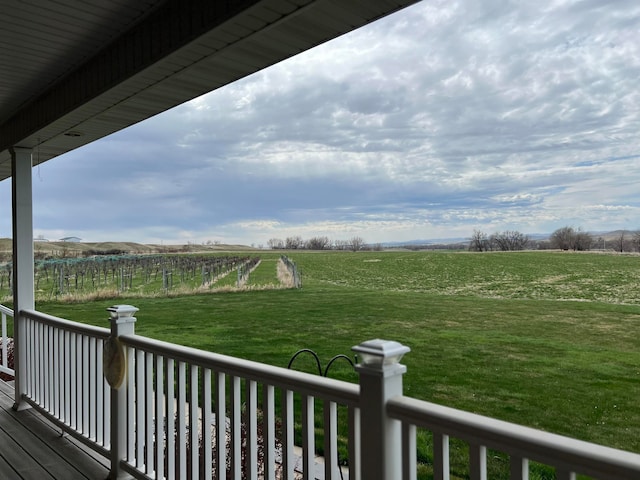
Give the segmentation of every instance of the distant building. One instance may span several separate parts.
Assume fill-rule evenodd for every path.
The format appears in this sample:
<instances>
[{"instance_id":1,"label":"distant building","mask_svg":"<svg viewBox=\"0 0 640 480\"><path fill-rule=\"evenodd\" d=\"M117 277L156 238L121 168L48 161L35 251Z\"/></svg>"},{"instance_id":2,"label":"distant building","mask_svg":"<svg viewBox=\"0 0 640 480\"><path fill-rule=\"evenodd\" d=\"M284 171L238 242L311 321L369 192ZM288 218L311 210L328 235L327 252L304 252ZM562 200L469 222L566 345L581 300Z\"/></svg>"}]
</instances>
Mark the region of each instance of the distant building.
<instances>
[{"instance_id":1,"label":"distant building","mask_svg":"<svg viewBox=\"0 0 640 480\"><path fill-rule=\"evenodd\" d=\"M34 238L34 242L49 242L49 240L43 237L45 236L42 235L40 235L36 238Z\"/></svg>"},{"instance_id":2,"label":"distant building","mask_svg":"<svg viewBox=\"0 0 640 480\"><path fill-rule=\"evenodd\" d=\"M66 237L59 240L59 241L64 242L77 243L81 241L81 238L71 236L73 237Z\"/></svg>"}]
</instances>

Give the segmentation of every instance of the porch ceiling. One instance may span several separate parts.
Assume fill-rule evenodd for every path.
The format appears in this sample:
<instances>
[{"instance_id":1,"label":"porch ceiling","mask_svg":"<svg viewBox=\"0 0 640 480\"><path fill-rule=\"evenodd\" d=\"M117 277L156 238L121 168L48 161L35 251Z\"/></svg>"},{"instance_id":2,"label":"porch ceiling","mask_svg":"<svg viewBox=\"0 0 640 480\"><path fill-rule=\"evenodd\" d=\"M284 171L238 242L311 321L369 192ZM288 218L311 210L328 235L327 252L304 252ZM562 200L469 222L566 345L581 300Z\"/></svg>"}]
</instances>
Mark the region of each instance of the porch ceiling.
<instances>
[{"instance_id":1,"label":"porch ceiling","mask_svg":"<svg viewBox=\"0 0 640 480\"><path fill-rule=\"evenodd\" d=\"M34 164L38 164L110 134L359 27L413 3L418 0L63 0L0 0L3 22L0 38L0 181L11 176L10 146L34 148Z\"/></svg>"}]
</instances>

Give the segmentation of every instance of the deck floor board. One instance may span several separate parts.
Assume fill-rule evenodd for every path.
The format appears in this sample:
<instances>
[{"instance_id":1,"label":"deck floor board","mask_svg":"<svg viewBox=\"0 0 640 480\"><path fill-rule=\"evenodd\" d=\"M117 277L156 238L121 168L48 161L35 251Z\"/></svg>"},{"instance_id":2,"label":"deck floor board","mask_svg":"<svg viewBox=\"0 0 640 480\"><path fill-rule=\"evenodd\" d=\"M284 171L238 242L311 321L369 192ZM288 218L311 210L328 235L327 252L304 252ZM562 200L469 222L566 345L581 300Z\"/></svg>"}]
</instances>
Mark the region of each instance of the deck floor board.
<instances>
[{"instance_id":1,"label":"deck floor board","mask_svg":"<svg viewBox=\"0 0 640 480\"><path fill-rule=\"evenodd\" d=\"M61 431L34 410L28 409L17 413L12 409L13 401L13 387L0 380L0 478L4 479L45 480L49 479L72 480L104 480L108 475L108 460L92 451L68 435L61 435Z\"/></svg>"}]
</instances>

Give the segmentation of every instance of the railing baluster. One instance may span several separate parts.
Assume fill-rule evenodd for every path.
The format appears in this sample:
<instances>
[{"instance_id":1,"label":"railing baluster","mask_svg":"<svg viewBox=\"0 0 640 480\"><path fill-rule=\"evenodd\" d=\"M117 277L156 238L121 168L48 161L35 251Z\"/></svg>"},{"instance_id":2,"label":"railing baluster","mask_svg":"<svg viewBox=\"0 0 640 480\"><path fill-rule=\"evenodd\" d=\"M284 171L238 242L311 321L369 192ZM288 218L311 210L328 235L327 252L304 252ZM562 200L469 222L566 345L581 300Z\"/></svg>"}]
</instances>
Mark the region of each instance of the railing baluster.
<instances>
[{"instance_id":1,"label":"railing baluster","mask_svg":"<svg viewBox=\"0 0 640 480\"><path fill-rule=\"evenodd\" d=\"M53 328L46 324L46 348L47 354L46 358L47 364L47 394L45 408L51 414L54 410L54 400L53 402L55 384L54 377L54 363Z\"/></svg>"},{"instance_id":2,"label":"railing baluster","mask_svg":"<svg viewBox=\"0 0 640 480\"><path fill-rule=\"evenodd\" d=\"M246 477L250 480L257 480L257 471L258 457L257 450L258 446L257 429L257 383L252 380L246 380L246 387L247 391L245 420L246 436Z\"/></svg>"},{"instance_id":3,"label":"railing baluster","mask_svg":"<svg viewBox=\"0 0 640 480\"><path fill-rule=\"evenodd\" d=\"M166 415L167 467L167 476L169 480L175 480L176 468L175 424L175 363L173 359L167 357L166 374L167 378L166 385Z\"/></svg>"},{"instance_id":4,"label":"railing baluster","mask_svg":"<svg viewBox=\"0 0 640 480\"><path fill-rule=\"evenodd\" d=\"M241 402L241 379L236 376L230 376L231 412L230 419L231 425L230 429L231 443L231 451L230 453L232 478L237 479L241 478L242 468L242 455L241 451L242 435Z\"/></svg>"},{"instance_id":5,"label":"railing baluster","mask_svg":"<svg viewBox=\"0 0 640 480\"><path fill-rule=\"evenodd\" d=\"M29 395L33 398L37 398L38 384L38 371L39 367L38 362L38 354L39 348L37 340L37 322L31 320L30 325L30 329L32 336L30 340L31 344L33 350L31 354L31 363L29 371L31 390Z\"/></svg>"},{"instance_id":6,"label":"railing baluster","mask_svg":"<svg viewBox=\"0 0 640 480\"><path fill-rule=\"evenodd\" d=\"M76 356L75 361L77 364L77 373L76 402L77 416L76 431L82 432L83 428L84 412L86 408L83 395L84 393L84 380L83 373L86 366L83 362L83 337L79 332L76 336Z\"/></svg>"},{"instance_id":7,"label":"railing baluster","mask_svg":"<svg viewBox=\"0 0 640 480\"><path fill-rule=\"evenodd\" d=\"M127 422L128 429L127 438L127 461L135 465L136 461L136 449L136 427L135 392L135 372L136 358L134 349L127 346L126 351L127 359L126 363L127 367Z\"/></svg>"},{"instance_id":8,"label":"railing baluster","mask_svg":"<svg viewBox=\"0 0 640 480\"><path fill-rule=\"evenodd\" d=\"M450 480L450 464L449 441L449 436L439 432L433 432L433 442L434 472L434 480Z\"/></svg>"},{"instance_id":9,"label":"railing baluster","mask_svg":"<svg viewBox=\"0 0 640 480\"><path fill-rule=\"evenodd\" d=\"M339 478L339 470L337 444L338 435L337 432L337 405L334 401L325 400L323 403L324 427L324 457L325 479L330 479Z\"/></svg>"},{"instance_id":10,"label":"railing baluster","mask_svg":"<svg viewBox=\"0 0 640 480\"><path fill-rule=\"evenodd\" d=\"M314 404L314 397L304 394L303 393L301 402L302 410L302 426L303 470L305 479L314 479L315 461L315 439Z\"/></svg>"},{"instance_id":11,"label":"railing baluster","mask_svg":"<svg viewBox=\"0 0 640 480\"><path fill-rule=\"evenodd\" d=\"M417 429L415 425L404 423L402 425L402 453L403 457L402 462L403 463L402 470L403 480L416 480L417 476L417 454L416 433ZM435 462L436 460L434 455L434 471L435 469Z\"/></svg>"},{"instance_id":12,"label":"railing baluster","mask_svg":"<svg viewBox=\"0 0 640 480\"><path fill-rule=\"evenodd\" d=\"M64 397L63 401L64 409L64 424L70 424L71 420L71 394L72 390L71 383L71 369L72 371L71 362L71 332L65 330L63 337L64 351L64 365L61 371L64 375Z\"/></svg>"},{"instance_id":13,"label":"railing baluster","mask_svg":"<svg viewBox=\"0 0 640 480\"><path fill-rule=\"evenodd\" d=\"M211 432L212 420L212 411L211 370L207 368L202 368L202 392L203 390L202 420L203 466L202 478L212 479L212 436Z\"/></svg>"},{"instance_id":14,"label":"railing baluster","mask_svg":"<svg viewBox=\"0 0 640 480\"><path fill-rule=\"evenodd\" d=\"M189 429L191 450L190 451L190 461L191 465L190 474L190 478L195 479L199 478L199 439L198 416L199 405L198 398L198 394L199 390L198 385L198 366L190 363L189 368L190 375L189 384Z\"/></svg>"},{"instance_id":15,"label":"railing baluster","mask_svg":"<svg viewBox=\"0 0 640 480\"><path fill-rule=\"evenodd\" d=\"M511 455L510 460L510 480L529 480L529 463L527 459L515 455Z\"/></svg>"},{"instance_id":16,"label":"railing baluster","mask_svg":"<svg viewBox=\"0 0 640 480\"><path fill-rule=\"evenodd\" d=\"M37 322L35 331L36 331L34 348L36 349L36 389L34 399L40 404L42 401L44 386L44 378L43 367L44 363L43 358L43 345L42 332L43 326L41 322Z\"/></svg>"},{"instance_id":17,"label":"railing baluster","mask_svg":"<svg viewBox=\"0 0 640 480\"><path fill-rule=\"evenodd\" d=\"M77 379L78 375L77 368L76 343L76 332L70 332L69 345L69 349L70 353L69 357L70 367L69 371L70 383L70 396L69 400L71 417L70 418L70 425L72 429L77 429L77 414L78 410L77 399Z\"/></svg>"},{"instance_id":18,"label":"railing baluster","mask_svg":"<svg viewBox=\"0 0 640 480\"><path fill-rule=\"evenodd\" d=\"M40 322L38 324L39 327L38 332L39 352L40 366L39 370L40 384L40 391L38 397L38 403L46 409L48 380L47 367L47 357L46 334L46 326Z\"/></svg>"},{"instance_id":19,"label":"railing baluster","mask_svg":"<svg viewBox=\"0 0 640 480\"><path fill-rule=\"evenodd\" d=\"M38 384L39 380L38 375L39 364L38 359L38 351L39 349L37 341L37 326L36 322L31 322L30 329L30 346L32 350L30 355L31 359L31 363L28 374L30 378L30 390L29 394L31 398L36 399L38 395Z\"/></svg>"},{"instance_id":20,"label":"railing baluster","mask_svg":"<svg viewBox=\"0 0 640 480\"><path fill-rule=\"evenodd\" d=\"M87 402L89 395L89 340L87 335L81 335L82 357L81 363L82 367L82 388L80 392L81 397L80 397L79 402L82 406L82 424L80 432L86 436L88 436L89 428L89 409L95 404Z\"/></svg>"},{"instance_id":21,"label":"railing baluster","mask_svg":"<svg viewBox=\"0 0 640 480\"><path fill-rule=\"evenodd\" d=\"M40 365L40 390L38 400L38 404L42 406L46 411L46 406L48 391L47 389L48 385L48 369L47 360L48 350L46 344L47 329L46 325L39 323L39 339L38 337L40 352L39 351Z\"/></svg>"},{"instance_id":22,"label":"railing baluster","mask_svg":"<svg viewBox=\"0 0 640 480\"><path fill-rule=\"evenodd\" d=\"M155 459L155 469L157 478L161 479L165 477L164 465L165 453L165 429L164 420L165 414L164 407L165 403L164 366L163 356L156 354L155 357Z\"/></svg>"},{"instance_id":23,"label":"railing baluster","mask_svg":"<svg viewBox=\"0 0 640 480\"><path fill-rule=\"evenodd\" d=\"M186 374L185 370L186 366L184 361L178 361L177 366L177 385L178 389L177 396L177 438L179 439L178 448L179 453L177 461L178 467L178 479L184 479L187 475L187 468L186 464L187 448L186 441L187 437L186 432ZM192 444L189 448L195 448Z\"/></svg>"},{"instance_id":24,"label":"railing baluster","mask_svg":"<svg viewBox=\"0 0 640 480\"><path fill-rule=\"evenodd\" d=\"M52 344L53 348L53 383L54 381L52 413L59 420L61 415L60 410L61 401L60 400L60 392L62 383L61 380L61 364L60 360L62 353L59 339L61 332L59 329L54 329L53 334L53 340Z\"/></svg>"},{"instance_id":25,"label":"railing baluster","mask_svg":"<svg viewBox=\"0 0 640 480\"><path fill-rule=\"evenodd\" d=\"M145 409L146 405L145 396L144 367L144 352L137 348L135 351L136 362L135 375L135 385L134 387L136 395L135 408L135 442L136 446L135 451L135 466L145 472L146 472L144 458L145 432Z\"/></svg>"},{"instance_id":26,"label":"railing baluster","mask_svg":"<svg viewBox=\"0 0 640 480\"><path fill-rule=\"evenodd\" d=\"M283 466L284 480L294 480L294 464L295 466L294 445L295 440L294 431L294 393L290 390L284 390L282 394L282 421L283 425L282 432Z\"/></svg>"},{"instance_id":27,"label":"railing baluster","mask_svg":"<svg viewBox=\"0 0 640 480\"><path fill-rule=\"evenodd\" d=\"M349 480L361 480L360 472L361 472L360 464L361 454L360 431L360 409L349 405L348 410L349 440L349 444L348 448L349 454Z\"/></svg>"},{"instance_id":28,"label":"railing baluster","mask_svg":"<svg viewBox=\"0 0 640 480\"><path fill-rule=\"evenodd\" d=\"M470 475L470 480L487 480L486 459L486 448L484 445L470 444L469 447Z\"/></svg>"},{"instance_id":29,"label":"railing baluster","mask_svg":"<svg viewBox=\"0 0 640 480\"><path fill-rule=\"evenodd\" d=\"M105 382L103 375L103 365L102 361L103 351L103 341L99 339L95 339L95 370L94 370L96 394L96 410L95 414L96 432L96 441L98 445L105 446L107 442L105 442L104 428L105 420L109 418L109 417L105 412L104 406L105 390L104 386Z\"/></svg>"},{"instance_id":30,"label":"railing baluster","mask_svg":"<svg viewBox=\"0 0 640 480\"><path fill-rule=\"evenodd\" d=\"M26 395L30 397L32 396L32 389L31 385L32 379L32 370L33 366L32 359L33 352L32 347L33 338L32 338L30 326L31 320L27 318L22 318L21 320L23 324L26 337L23 341L27 346L27 350L25 353L25 359L26 367L25 369L26 377L23 382ZM18 328L18 318L14 318L14 329ZM15 373L18 374L17 370Z\"/></svg>"},{"instance_id":31,"label":"railing baluster","mask_svg":"<svg viewBox=\"0 0 640 480\"><path fill-rule=\"evenodd\" d=\"M88 400L90 411L88 430L88 437L94 441L97 441L96 422L98 413L97 396L97 384L96 386L98 375L97 369L96 346L96 341L95 337L88 337L88 349L89 361L88 365L89 379L89 396Z\"/></svg>"},{"instance_id":32,"label":"railing baluster","mask_svg":"<svg viewBox=\"0 0 640 480\"><path fill-rule=\"evenodd\" d=\"M102 387L103 409L104 413L103 418L103 444L107 450L111 450L111 403L110 399L111 389L105 379L101 383ZM100 341L101 355L104 348L103 343Z\"/></svg>"},{"instance_id":33,"label":"railing baluster","mask_svg":"<svg viewBox=\"0 0 640 480\"><path fill-rule=\"evenodd\" d=\"M215 436L216 452L216 479L221 480L226 479L226 446L227 442L226 425L226 403L225 374L221 372L215 372L215 387L216 393L215 416L216 432Z\"/></svg>"},{"instance_id":34,"label":"railing baluster","mask_svg":"<svg viewBox=\"0 0 640 480\"><path fill-rule=\"evenodd\" d=\"M146 467L145 472L151 474L155 472L154 447L154 401L153 378L153 354L148 352L145 355L144 395L145 401L145 452L145 463Z\"/></svg>"},{"instance_id":35,"label":"railing baluster","mask_svg":"<svg viewBox=\"0 0 640 480\"><path fill-rule=\"evenodd\" d=\"M276 463L275 452L275 400L274 396L275 392L274 386L265 384L263 387L263 425L262 429L263 441L264 475L264 480L275 480L275 467Z\"/></svg>"}]
</instances>

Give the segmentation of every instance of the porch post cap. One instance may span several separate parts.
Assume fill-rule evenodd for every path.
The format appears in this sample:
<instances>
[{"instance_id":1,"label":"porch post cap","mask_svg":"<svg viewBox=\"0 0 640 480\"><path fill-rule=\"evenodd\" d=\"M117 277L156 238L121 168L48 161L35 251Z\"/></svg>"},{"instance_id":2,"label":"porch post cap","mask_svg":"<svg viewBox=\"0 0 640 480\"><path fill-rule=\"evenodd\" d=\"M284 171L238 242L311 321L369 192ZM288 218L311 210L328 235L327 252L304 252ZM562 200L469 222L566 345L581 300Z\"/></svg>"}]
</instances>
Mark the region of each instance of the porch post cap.
<instances>
[{"instance_id":1,"label":"porch post cap","mask_svg":"<svg viewBox=\"0 0 640 480\"><path fill-rule=\"evenodd\" d=\"M410 347L403 345L397 341L393 341L380 339L374 339L363 342L356 346L352 347L352 351L356 352L364 365L377 366L383 366L387 365L398 364L404 355L410 351Z\"/></svg>"},{"instance_id":2,"label":"porch post cap","mask_svg":"<svg viewBox=\"0 0 640 480\"><path fill-rule=\"evenodd\" d=\"M131 305L117 305L106 308L110 313L112 319L132 317L139 309Z\"/></svg>"}]
</instances>

